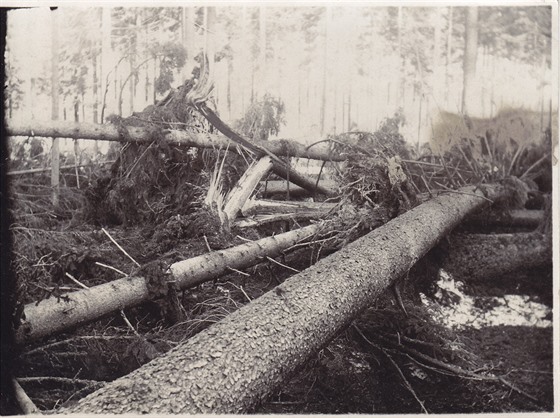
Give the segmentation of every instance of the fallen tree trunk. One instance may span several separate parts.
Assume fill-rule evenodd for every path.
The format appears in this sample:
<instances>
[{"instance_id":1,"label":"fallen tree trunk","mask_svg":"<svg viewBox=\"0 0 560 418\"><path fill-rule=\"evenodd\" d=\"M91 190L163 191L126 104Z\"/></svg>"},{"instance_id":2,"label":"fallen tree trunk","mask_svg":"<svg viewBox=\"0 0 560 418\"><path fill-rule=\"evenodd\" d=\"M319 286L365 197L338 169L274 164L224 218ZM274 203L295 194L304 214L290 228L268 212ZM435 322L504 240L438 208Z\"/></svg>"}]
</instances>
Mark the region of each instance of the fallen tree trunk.
<instances>
[{"instance_id":1,"label":"fallen tree trunk","mask_svg":"<svg viewBox=\"0 0 560 418\"><path fill-rule=\"evenodd\" d=\"M11 176L33 174L53 171L51 166L47 168L41 168L22 170L17 170L11 171L6 173L7 176ZM99 162L77 165L71 165L63 166L59 167L59 170L73 169L78 168L83 168L85 167L94 168L100 165L111 164L116 161L112 160L111 161Z\"/></svg>"},{"instance_id":2,"label":"fallen tree trunk","mask_svg":"<svg viewBox=\"0 0 560 418\"><path fill-rule=\"evenodd\" d=\"M55 137L94 140L102 140L124 142L134 142L147 143L151 141L152 136L145 128L131 127L126 127L126 134L115 125L108 124L104 125L89 123L72 123L61 121L49 121L45 122L35 121L28 123L19 123L13 120L6 120L6 126L7 134L11 136L30 136ZM289 140L272 140L270 141L253 141L256 145L268 150L276 155L314 159L326 161L344 161L343 157L335 154L331 155L328 149L321 147L314 147L308 148L303 144ZM236 152L236 147L232 147L229 139L224 136L198 132L192 132L180 130L164 130L164 140L171 144L205 148L227 149L232 152Z\"/></svg>"},{"instance_id":3,"label":"fallen tree trunk","mask_svg":"<svg viewBox=\"0 0 560 418\"><path fill-rule=\"evenodd\" d=\"M294 214L303 212L308 213L315 213L318 215L324 215L335 208L338 204L337 203L321 202L308 202L290 201L266 200L248 199L242 209L243 216L261 215L268 214Z\"/></svg>"},{"instance_id":4,"label":"fallen tree trunk","mask_svg":"<svg viewBox=\"0 0 560 418\"><path fill-rule=\"evenodd\" d=\"M537 232L529 233L501 234L457 234L451 235L443 250L444 260L441 267L451 274L454 279L468 282L484 280L488 280L523 269L529 269L547 265L552 263L552 244L551 237Z\"/></svg>"},{"instance_id":5,"label":"fallen tree trunk","mask_svg":"<svg viewBox=\"0 0 560 418\"><path fill-rule=\"evenodd\" d=\"M472 228L512 227L523 228L537 228L544 218L544 211L540 210L520 210L519 209L505 212L489 211L482 214L476 214L465 220L464 226Z\"/></svg>"},{"instance_id":6,"label":"fallen tree trunk","mask_svg":"<svg viewBox=\"0 0 560 418\"><path fill-rule=\"evenodd\" d=\"M468 214L487 203L481 192L469 187L462 193L444 194L411 210L345 247L338 252L321 260L308 269L288 279L281 285L257 299L163 355L126 376L118 379L81 400L74 406L60 412L68 413L184 413L237 413L246 412L275 389L352 321L354 317L367 307L393 282L404 275L439 240L447 234ZM488 187L490 198L506 192L500 187Z\"/></svg>"},{"instance_id":7,"label":"fallen tree trunk","mask_svg":"<svg viewBox=\"0 0 560 418\"><path fill-rule=\"evenodd\" d=\"M288 221L296 221L313 219L317 219L317 212L299 212L297 213L280 214L270 215L255 215L254 217L243 219L239 219L234 222L234 226L241 228L258 227L267 224L275 222Z\"/></svg>"},{"instance_id":8,"label":"fallen tree trunk","mask_svg":"<svg viewBox=\"0 0 560 418\"><path fill-rule=\"evenodd\" d=\"M261 192L264 197L268 197L276 195L287 195L288 191L288 185L286 181L280 180L271 180L273 181L261 182ZM310 192L294 184L289 184L289 193L291 197L295 197L310 196ZM323 180L318 183L332 190L336 189L338 185L335 181L327 180Z\"/></svg>"},{"instance_id":9,"label":"fallen tree trunk","mask_svg":"<svg viewBox=\"0 0 560 418\"><path fill-rule=\"evenodd\" d=\"M23 344L96 320L112 312L137 305L152 297L145 277L127 277L87 289L69 293L58 298L50 298L37 303L27 304L24 309L25 322L16 330L16 343ZM176 263L170 266L170 276L166 280L174 281L179 288L185 289L229 272L231 268L242 269L259 263L263 257L275 257L291 246L314 235L319 229L319 225L313 225L223 250L206 254Z\"/></svg>"}]
</instances>

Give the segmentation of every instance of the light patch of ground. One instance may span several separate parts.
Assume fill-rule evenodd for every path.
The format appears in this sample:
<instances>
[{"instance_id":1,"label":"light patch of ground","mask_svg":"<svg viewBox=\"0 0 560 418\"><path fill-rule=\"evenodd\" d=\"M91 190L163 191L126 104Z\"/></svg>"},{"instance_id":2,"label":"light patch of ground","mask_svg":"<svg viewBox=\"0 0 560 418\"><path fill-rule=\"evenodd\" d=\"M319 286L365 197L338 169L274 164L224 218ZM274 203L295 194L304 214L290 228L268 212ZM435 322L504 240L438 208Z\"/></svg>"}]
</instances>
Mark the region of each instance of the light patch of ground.
<instances>
[{"instance_id":1,"label":"light patch of ground","mask_svg":"<svg viewBox=\"0 0 560 418\"><path fill-rule=\"evenodd\" d=\"M473 297L462 292L462 282L456 282L446 271L441 271L437 284L439 289L435 296L439 300L446 299L452 303L442 304L436 304L421 293L422 301L428 308L436 320L450 328L458 330L468 327L479 329L490 326L528 326L542 328L552 327L551 308L543 304L531 301L529 296L521 295L505 295L501 297Z\"/></svg>"}]
</instances>

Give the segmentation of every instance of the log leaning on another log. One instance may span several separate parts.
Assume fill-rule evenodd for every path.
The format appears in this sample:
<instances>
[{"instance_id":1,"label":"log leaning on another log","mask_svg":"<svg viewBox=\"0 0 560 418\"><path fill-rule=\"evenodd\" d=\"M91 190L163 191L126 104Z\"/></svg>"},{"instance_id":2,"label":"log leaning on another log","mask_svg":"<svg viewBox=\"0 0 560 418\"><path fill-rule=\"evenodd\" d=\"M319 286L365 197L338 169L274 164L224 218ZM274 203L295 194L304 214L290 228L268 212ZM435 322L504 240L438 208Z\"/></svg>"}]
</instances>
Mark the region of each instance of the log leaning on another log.
<instances>
[{"instance_id":1,"label":"log leaning on another log","mask_svg":"<svg viewBox=\"0 0 560 418\"><path fill-rule=\"evenodd\" d=\"M310 268L288 279L281 285L257 299L158 358L82 399L75 406L61 411L67 413L151 413L156 414L185 413L237 413L246 412L275 389L352 321L354 317L371 304L392 282L401 277L443 237L449 233L466 215L488 203L481 192L470 188L462 190L467 194L444 194L413 209L345 247L338 252L321 260ZM502 187L487 187L488 197L495 198L506 193Z\"/></svg>"}]
</instances>

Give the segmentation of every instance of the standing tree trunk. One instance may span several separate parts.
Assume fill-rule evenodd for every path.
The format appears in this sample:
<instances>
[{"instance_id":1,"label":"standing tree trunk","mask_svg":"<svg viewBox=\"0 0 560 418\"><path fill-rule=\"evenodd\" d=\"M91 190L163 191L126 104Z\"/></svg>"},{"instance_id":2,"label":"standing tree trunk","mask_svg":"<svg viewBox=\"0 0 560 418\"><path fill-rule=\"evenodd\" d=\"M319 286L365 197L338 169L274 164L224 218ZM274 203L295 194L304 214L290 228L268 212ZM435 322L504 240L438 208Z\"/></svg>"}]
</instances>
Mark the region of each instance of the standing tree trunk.
<instances>
[{"instance_id":1,"label":"standing tree trunk","mask_svg":"<svg viewBox=\"0 0 560 418\"><path fill-rule=\"evenodd\" d=\"M178 346L128 375L112 382L81 400L61 413L107 413L196 414L200 413L229 414L246 412L292 376L310 357L327 344L396 280L400 278L441 239L446 235L469 213L487 204L482 192L471 187L463 190L469 194L444 194L411 210L345 247L338 252L321 260L311 267L287 280L279 286ZM501 187L488 187L486 191L491 199L505 192Z\"/></svg>"},{"instance_id":2,"label":"standing tree trunk","mask_svg":"<svg viewBox=\"0 0 560 418\"><path fill-rule=\"evenodd\" d=\"M461 107L463 115L468 115L472 112L474 104L477 102L474 89L476 74L476 69L478 42L478 7L472 6L467 8L467 12L465 26L465 46L463 62L463 89Z\"/></svg>"},{"instance_id":3,"label":"standing tree trunk","mask_svg":"<svg viewBox=\"0 0 560 418\"><path fill-rule=\"evenodd\" d=\"M182 43L186 50L187 54L187 59L181 73L184 80L190 77L190 73L195 63L194 58L196 49L195 44L195 8L192 6L188 7L182 7Z\"/></svg>"},{"instance_id":4,"label":"standing tree trunk","mask_svg":"<svg viewBox=\"0 0 560 418\"><path fill-rule=\"evenodd\" d=\"M403 19L403 15L402 6L398 6L397 24L398 44L399 70L399 78L398 85L399 83L398 92L398 102L402 107L404 100L405 96L404 92L405 90L404 63L402 43Z\"/></svg>"},{"instance_id":5,"label":"standing tree trunk","mask_svg":"<svg viewBox=\"0 0 560 418\"><path fill-rule=\"evenodd\" d=\"M102 7L101 27L102 37L101 54L100 77L101 83L102 81L101 89L103 93L103 98L101 106L101 114L100 123L104 123L105 109L107 105L106 101L110 80L109 76L111 65L110 59L111 55L111 9L107 7ZM116 80L116 70L112 75L112 79Z\"/></svg>"},{"instance_id":6,"label":"standing tree trunk","mask_svg":"<svg viewBox=\"0 0 560 418\"><path fill-rule=\"evenodd\" d=\"M209 62L209 69L212 71L214 68L215 55L216 21L216 7L206 7L205 10L206 20L205 43L205 49Z\"/></svg>"},{"instance_id":7,"label":"standing tree trunk","mask_svg":"<svg viewBox=\"0 0 560 418\"><path fill-rule=\"evenodd\" d=\"M58 53L59 46L58 41L58 18L59 10L51 10L51 68L51 120L58 120L59 116L59 108ZM52 202L54 206L57 206L59 202L59 189L60 173L59 169L60 163L59 138L54 138L53 140L51 154L51 176L52 198Z\"/></svg>"},{"instance_id":8,"label":"standing tree trunk","mask_svg":"<svg viewBox=\"0 0 560 418\"><path fill-rule=\"evenodd\" d=\"M327 5L325 8L325 16L324 39L323 63L322 86L322 95L320 109L320 136L323 137L325 130L325 126L326 120L325 116L326 110L327 81L327 68L329 64L328 47L329 49L329 29L331 22L332 11L331 6Z\"/></svg>"},{"instance_id":9,"label":"standing tree trunk","mask_svg":"<svg viewBox=\"0 0 560 418\"><path fill-rule=\"evenodd\" d=\"M98 76L97 71L98 67L97 52L97 45L95 44L92 51L92 76L93 78L92 83L93 105L93 122L98 123Z\"/></svg>"},{"instance_id":10,"label":"standing tree trunk","mask_svg":"<svg viewBox=\"0 0 560 418\"><path fill-rule=\"evenodd\" d=\"M445 82L446 103L448 108L450 103L449 84L450 86L449 77L449 73L451 62L452 45L453 23L453 7L448 7L448 30L447 28L446 54Z\"/></svg>"},{"instance_id":11,"label":"standing tree trunk","mask_svg":"<svg viewBox=\"0 0 560 418\"><path fill-rule=\"evenodd\" d=\"M257 101L267 90L266 84L267 80L266 67L267 63L266 50L267 46L266 25L266 7L261 4L259 7L259 59L258 66L259 68L258 73L256 93Z\"/></svg>"}]
</instances>

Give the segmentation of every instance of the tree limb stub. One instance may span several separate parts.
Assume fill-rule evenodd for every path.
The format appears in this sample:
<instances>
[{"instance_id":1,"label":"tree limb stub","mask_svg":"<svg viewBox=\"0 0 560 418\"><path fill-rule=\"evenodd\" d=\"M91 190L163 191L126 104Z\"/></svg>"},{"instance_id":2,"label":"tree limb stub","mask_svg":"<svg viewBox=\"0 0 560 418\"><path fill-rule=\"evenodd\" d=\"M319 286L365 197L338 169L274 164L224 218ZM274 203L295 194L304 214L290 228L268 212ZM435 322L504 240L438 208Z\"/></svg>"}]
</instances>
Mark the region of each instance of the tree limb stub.
<instances>
[{"instance_id":1,"label":"tree limb stub","mask_svg":"<svg viewBox=\"0 0 560 418\"><path fill-rule=\"evenodd\" d=\"M283 178L288 180L301 187L312 192L318 192L327 196L333 196L337 195L336 191L327 188L316 184L316 182L292 169L287 163L281 160L272 152L265 147L252 142L248 140L233 130L219 118L219 116L204 103L200 103L195 106L205 118L224 135L260 157L267 155L272 159L274 165L272 169L274 173Z\"/></svg>"},{"instance_id":2,"label":"tree limb stub","mask_svg":"<svg viewBox=\"0 0 560 418\"><path fill-rule=\"evenodd\" d=\"M29 123L20 123L13 120L6 120L6 127L8 135L15 136L31 136L68 138L92 140L102 140L122 142L138 142L143 143L151 141L150 136L146 129L137 127L127 127L129 137L125 138L119 132L117 126L109 124L104 125L89 123L73 123L61 121L33 121ZM315 147L307 149L306 145L293 141L292 140L253 141L256 145L271 152L276 155L314 159L328 161L344 161L343 156L332 154L326 149ZM203 148L226 149L230 140L224 136L205 133L180 130L164 130L164 139L171 144ZM236 152L236 148L230 146L229 151Z\"/></svg>"},{"instance_id":3,"label":"tree limb stub","mask_svg":"<svg viewBox=\"0 0 560 418\"><path fill-rule=\"evenodd\" d=\"M96 320L110 313L137 305L150 298L150 293L144 277L127 277L114 281L64 295L60 298L50 298L37 303L27 304L24 309L25 321L16 331L16 343L23 344ZM276 257L288 248L314 235L319 229L319 224L315 224L303 228L222 250L210 253L175 263L170 266L171 278L179 288L185 289L228 273L230 268L241 269L257 264L265 256Z\"/></svg>"},{"instance_id":4,"label":"tree limb stub","mask_svg":"<svg viewBox=\"0 0 560 418\"><path fill-rule=\"evenodd\" d=\"M466 215L486 204L482 192L467 188L472 194L443 194L407 212L287 280L281 285L245 306L158 358L84 398L76 405L63 411L67 413L233 413L246 412L275 389L352 321L354 317L367 307L395 280L403 275L443 237L451 231ZM507 192L497 185L486 188L486 197L494 198Z\"/></svg>"}]
</instances>

